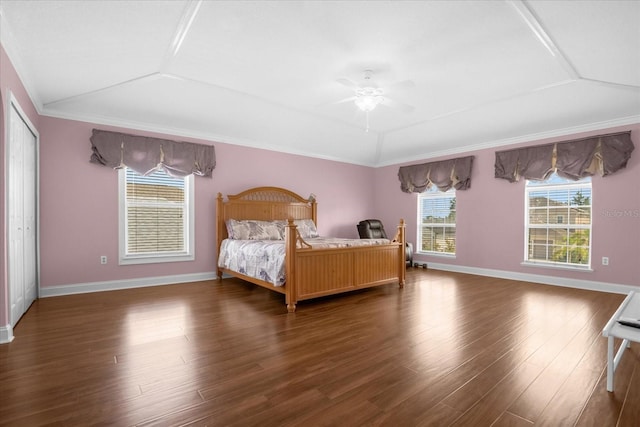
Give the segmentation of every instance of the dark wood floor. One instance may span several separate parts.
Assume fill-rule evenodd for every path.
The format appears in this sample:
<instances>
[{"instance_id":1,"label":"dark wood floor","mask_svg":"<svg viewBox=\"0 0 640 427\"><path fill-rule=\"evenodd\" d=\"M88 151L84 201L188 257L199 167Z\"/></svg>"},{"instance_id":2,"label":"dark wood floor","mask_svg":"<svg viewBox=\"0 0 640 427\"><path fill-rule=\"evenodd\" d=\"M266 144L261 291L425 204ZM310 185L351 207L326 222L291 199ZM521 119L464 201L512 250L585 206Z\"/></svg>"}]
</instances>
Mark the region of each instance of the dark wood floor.
<instances>
[{"instance_id":1,"label":"dark wood floor","mask_svg":"<svg viewBox=\"0 0 640 427\"><path fill-rule=\"evenodd\" d=\"M636 343L626 352L616 374L615 393L606 392L606 341L600 330L625 296L419 269L409 269L407 285L401 291L396 284L300 304L296 314L287 314L282 295L234 279L51 298L36 301L15 329L15 341L0 346L0 424L22 426L154 425L321 426L391 425L396 426L638 426L640 418L640 348Z\"/></svg>"}]
</instances>

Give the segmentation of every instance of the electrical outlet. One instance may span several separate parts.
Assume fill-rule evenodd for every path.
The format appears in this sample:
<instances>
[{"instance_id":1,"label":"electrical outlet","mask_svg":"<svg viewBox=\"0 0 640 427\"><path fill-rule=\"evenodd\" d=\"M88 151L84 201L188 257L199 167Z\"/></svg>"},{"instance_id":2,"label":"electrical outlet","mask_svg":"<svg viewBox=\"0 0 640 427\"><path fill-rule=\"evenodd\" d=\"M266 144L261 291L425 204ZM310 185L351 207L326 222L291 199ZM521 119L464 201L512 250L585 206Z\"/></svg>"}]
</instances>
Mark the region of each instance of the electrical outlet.
<instances>
[{"instance_id":1,"label":"electrical outlet","mask_svg":"<svg viewBox=\"0 0 640 427\"><path fill-rule=\"evenodd\" d=\"M609 258L607 257L602 257L602 265L606 265L605 266L609 265Z\"/></svg>"},{"instance_id":2,"label":"electrical outlet","mask_svg":"<svg viewBox=\"0 0 640 427\"><path fill-rule=\"evenodd\" d=\"M100 263L104 265L105 264L107 264L107 256L104 256L104 255L100 257Z\"/></svg>"}]
</instances>

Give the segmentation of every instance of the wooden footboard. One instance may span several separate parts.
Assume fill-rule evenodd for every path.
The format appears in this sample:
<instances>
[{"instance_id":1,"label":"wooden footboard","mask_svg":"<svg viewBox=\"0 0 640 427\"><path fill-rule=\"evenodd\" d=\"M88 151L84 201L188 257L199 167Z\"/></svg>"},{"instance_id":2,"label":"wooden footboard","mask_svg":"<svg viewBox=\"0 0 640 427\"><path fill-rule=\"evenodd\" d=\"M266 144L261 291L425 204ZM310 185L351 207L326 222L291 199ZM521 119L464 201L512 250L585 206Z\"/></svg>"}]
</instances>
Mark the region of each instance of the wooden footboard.
<instances>
[{"instance_id":1,"label":"wooden footboard","mask_svg":"<svg viewBox=\"0 0 640 427\"><path fill-rule=\"evenodd\" d=\"M221 281L223 272L284 294L288 312L294 312L298 301L392 283L398 283L401 288L405 284L405 224L401 218L393 242L388 244L345 248L314 249L300 237L294 219L312 219L317 225L317 209L314 195L306 199L290 191L275 187L260 187L244 191L237 195L228 195L228 201L224 202L222 194L218 193L216 214L217 246L219 255L222 241L227 235L225 221L229 219L274 220L288 220L285 236L286 254L285 276L287 281L283 287L275 287L270 283L228 270L218 268L218 277Z\"/></svg>"},{"instance_id":2,"label":"wooden footboard","mask_svg":"<svg viewBox=\"0 0 640 427\"><path fill-rule=\"evenodd\" d=\"M404 220L398 226L398 232L392 243L385 245L362 246L358 247L325 249L314 249L303 245L299 248L296 243L300 240L292 220L287 226L286 271L287 282L285 286L286 304L289 312L294 312L298 301L397 282L401 288L405 281L405 267Z\"/></svg>"}]
</instances>

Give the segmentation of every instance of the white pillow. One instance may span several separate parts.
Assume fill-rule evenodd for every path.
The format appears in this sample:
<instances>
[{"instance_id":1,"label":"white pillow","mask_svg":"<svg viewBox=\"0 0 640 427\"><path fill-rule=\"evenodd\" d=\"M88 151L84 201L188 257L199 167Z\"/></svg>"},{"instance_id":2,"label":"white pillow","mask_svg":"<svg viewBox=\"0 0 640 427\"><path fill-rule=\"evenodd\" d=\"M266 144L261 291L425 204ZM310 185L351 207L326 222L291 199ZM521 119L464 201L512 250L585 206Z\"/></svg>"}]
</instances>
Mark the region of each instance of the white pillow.
<instances>
[{"instance_id":1,"label":"white pillow","mask_svg":"<svg viewBox=\"0 0 640 427\"><path fill-rule=\"evenodd\" d=\"M299 233L302 238L315 238L319 236L316 226L312 219L305 219L301 220L295 220L294 223L297 227Z\"/></svg>"},{"instance_id":2,"label":"white pillow","mask_svg":"<svg viewBox=\"0 0 640 427\"><path fill-rule=\"evenodd\" d=\"M284 221L278 221L246 220L237 220L231 219L226 222L228 236L230 239L241 240L284 240Z\"/></svg>"}]
</instances>

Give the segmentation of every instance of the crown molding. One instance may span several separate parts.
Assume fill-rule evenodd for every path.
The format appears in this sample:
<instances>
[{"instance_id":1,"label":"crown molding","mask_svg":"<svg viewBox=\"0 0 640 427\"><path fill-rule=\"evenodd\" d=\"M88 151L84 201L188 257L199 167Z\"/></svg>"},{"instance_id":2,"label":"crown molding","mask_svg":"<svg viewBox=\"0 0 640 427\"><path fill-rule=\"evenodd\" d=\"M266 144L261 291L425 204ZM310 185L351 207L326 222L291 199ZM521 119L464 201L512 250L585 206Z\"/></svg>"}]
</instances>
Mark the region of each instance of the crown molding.
<instances>
[{"instance_id":1,"label":"crown molding","mask_svg":"<svg viewBox=\"0 0 640 427\"><path fill-rule=\"evenodd\" d=\"M35 90L30 73L27 71L28 69L24 64L17 48L17 43L11 32L10 26L6 20L0 4L0 44L5 51L10 60L12 65L16 72L26 92L38 114L42 115L43 105Z\"/></svg>"},{"instance_id":2,"label":"crown molding","mask_svg":"<svg viewBox=\"0 0 640 427\"><path fill-rule=\"evenodd\" d=\"M610 128L640 124L640 115L632 116L564 128L499 140L489 141L473 145L467 146L461 149L443 150L427 153L423 153L422 155L410 156L379 163L374 167L380 167L397 165L409 162L424 160L454 155L465 154L474 151L496 148L528 142L533 142L550 138L562 137L580 133L597 131Z\"/></svg>"},{"instance_id":3,"label":"crown molding","mask_svg":"<svg viewBox=\"0 0 640 427\"><path fill-rule=\"evenodd\" d=\"M305 157L369 167L376 167L374 163L361 162L299 150L291 149L287 149L276 145L250 139L246 139L206 132L196 132L186 129L161 126L132 121L116 119L104 116L68 114L50 110L45 108L40 115L48 117L93 124L97 125L110 126L132 130L157 133L181 137L192 138L233 145L264 150Z\"/></svg>"}]
</instances>

